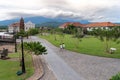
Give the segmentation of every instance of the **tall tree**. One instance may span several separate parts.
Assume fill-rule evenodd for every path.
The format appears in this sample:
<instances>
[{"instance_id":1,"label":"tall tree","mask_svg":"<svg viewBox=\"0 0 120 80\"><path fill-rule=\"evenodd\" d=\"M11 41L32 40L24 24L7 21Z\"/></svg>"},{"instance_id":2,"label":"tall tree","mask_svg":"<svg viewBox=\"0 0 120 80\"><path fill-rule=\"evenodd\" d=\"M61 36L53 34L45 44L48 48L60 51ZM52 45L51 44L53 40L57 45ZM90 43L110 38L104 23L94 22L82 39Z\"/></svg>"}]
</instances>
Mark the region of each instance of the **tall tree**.
<instances>
[{"instance_id":1,"label":"tall tree","mask_svg":"<svg viewBox=\"0 0 120 80\"><path fill-rule=\"evenodd\" d=\"M120 37L120 27L111 27L113 28L104 29L106 28L100 29L102 28L94 29L93 28L92 34L94 35L102 41L106 42L105 43L106 52L109 53L109 42L110 40L117 41Z\"/></svg>"},{"instance_id":2,"label":"tall tree","mask_svg":"<svg viewBox=\"0 0 120 80\"><path fill-rule=\"evenodd\" d=\"M77 30L77 28L73 25L68 25L68 27L64 29L64 31L62 32L69 34L74 34Z\"/></svg>"},{"instance_id":3,"label":"tall tree","mask_svg":"<svg viewBox=\"0 0 120 80\"><path fill-rule=\"evenodd\" d=\"M79 44L81 40L82 42L83 35L84 37L83 30L80 26L78 29L77 27L77 29L74 33L74 37L78 39L77 40L75 43L75 47L78 48L79 48Z\"/></svg>"}]
</instances>

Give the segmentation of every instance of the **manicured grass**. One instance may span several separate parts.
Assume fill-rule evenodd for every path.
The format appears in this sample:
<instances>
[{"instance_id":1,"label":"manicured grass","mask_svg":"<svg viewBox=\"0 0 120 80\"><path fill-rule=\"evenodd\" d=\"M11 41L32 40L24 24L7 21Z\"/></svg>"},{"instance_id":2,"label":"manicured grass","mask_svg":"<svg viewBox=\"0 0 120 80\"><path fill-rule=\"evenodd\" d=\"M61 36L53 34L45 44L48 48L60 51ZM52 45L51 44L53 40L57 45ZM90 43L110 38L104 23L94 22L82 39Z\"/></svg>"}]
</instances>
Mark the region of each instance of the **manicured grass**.
<instances>
[{"instance_id":1,"label":"manicured grass","mask_svg":"<svg viewBox=\"0 0 120 80\"><path fill-rule=\"evenodd\" d=\"M101 41L94 37L87 37L82 39L82 41L80 41L76 38L73 38L72 35L65 35L64 38L60 35L50 35L51 34L44 36L38 35L38 36L47 40L56 46L59 47L60 43L64 42L66 46L66 49L77 52L84 54L87 54L97 56L107 57L114 58L120 58L120 44L116 44L115 42L111 41L109 42L110 46L110 47L114 47L118 49L117 50L114 54L110 54L105 52L105 42L101 42ZM56 36L56 40L55 41L55 36Z\"/></svg>"},{"instance_id":2,"label":"manicured grass","mask_svg":"<svg viewBox=\"0 0 120 80\"><path fill-rule=\"evenodd\" d=\"M34 71L32 64L32 59L30 55L31 54L25 54L25 58L26 72L25 74L18 76L17 76L16 72L20 70L21 70L20 63L21 62L17 60L14 58L19 58L19 53L12 53L8 55L10 56L9 57L13 60L0 60L0 80L24 80L32 75Z\"/></svg>"}]
</instances>

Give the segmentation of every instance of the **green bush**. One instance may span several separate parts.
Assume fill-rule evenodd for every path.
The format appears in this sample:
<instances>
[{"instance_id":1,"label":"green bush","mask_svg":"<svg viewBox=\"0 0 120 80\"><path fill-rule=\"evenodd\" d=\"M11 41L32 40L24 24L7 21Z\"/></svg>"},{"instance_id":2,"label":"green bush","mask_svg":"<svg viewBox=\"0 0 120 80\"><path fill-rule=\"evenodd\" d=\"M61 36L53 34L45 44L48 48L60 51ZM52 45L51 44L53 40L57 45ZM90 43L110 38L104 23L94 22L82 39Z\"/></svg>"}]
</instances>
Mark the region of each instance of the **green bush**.
<instances>
[{"instance_id":1,"label":"green bush","mask_svg":"<svg viewBox=\"0 0 120 80\"><path fill-rule=\"evenodd\" d=\"M19 38L19 36L26 37L27 36L27 32L26 32L23 30L22 30L16 34L16 37Z\"/></svg>"},{"instance_id":2,"label":"green bush","mask_svg":"<svg viewBox=\"0 0 120 80\"><path fill-rule=\"evenodd\" d=\"M28 33L30 35L34 35L39 33L39 29L35 28L33 28L29 30Z\"/></svg>"},{"instance_id":3,"label":"green bush","mask_svg":"<svg viewBox=\"0 0 120 80\"><path fill-rule=\"evenodd\" d=\"M113 77L109 80L120 80L120 72L114 76L111 76Z\"/></svg>"}]
</instances>

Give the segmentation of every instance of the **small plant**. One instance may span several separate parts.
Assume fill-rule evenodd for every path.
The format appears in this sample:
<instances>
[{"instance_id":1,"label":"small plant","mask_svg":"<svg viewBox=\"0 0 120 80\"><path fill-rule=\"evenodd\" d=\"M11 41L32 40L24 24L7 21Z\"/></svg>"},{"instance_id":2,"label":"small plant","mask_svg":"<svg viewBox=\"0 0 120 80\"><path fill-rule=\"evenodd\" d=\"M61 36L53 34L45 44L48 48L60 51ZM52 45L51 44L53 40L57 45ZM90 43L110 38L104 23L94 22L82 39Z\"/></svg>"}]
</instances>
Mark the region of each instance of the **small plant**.
<instances>
[{"instance_id":1,"label":"small plant","mask_svg":"<svg viewBox=\"0 0 120 80\"><path fill-rule=\"evenodd\" d=\"M111 76L113 77L109 80L120 80L120 72L114 76Z\"/></svg>"}]
</instances>

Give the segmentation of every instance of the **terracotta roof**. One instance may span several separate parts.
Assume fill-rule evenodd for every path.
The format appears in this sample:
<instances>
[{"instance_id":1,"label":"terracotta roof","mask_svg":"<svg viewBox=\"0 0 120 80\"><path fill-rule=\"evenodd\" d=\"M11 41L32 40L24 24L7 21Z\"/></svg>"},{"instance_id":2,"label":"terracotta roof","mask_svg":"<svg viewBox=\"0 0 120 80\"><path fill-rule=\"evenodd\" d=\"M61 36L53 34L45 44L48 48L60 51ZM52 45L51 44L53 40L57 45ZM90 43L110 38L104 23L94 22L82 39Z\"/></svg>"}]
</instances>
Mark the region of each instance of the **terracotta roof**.
<instances>
[{"instance_id":1,"label":"terracotta roof","mask_svg":"<svg viewBox=\"0 0 120 80\"><path fill-rule=\"evenodd\" d=\"M120 24L115 24L116 26L120 26Z\"/></svg>"},{"instance_id":2,"label":"terracotta roof","mask_svg":"<svg viewBox=\"0 0 120 80\"><path fill-rule=\"evenodd\" d=\"M77 27L83 27L83 24L82 24L78 22L75 22L71 23L71 24Z\"/></svg>"},{"instance_id":3,"label":"terracotta roof","mask_svg":"<svg viewBox=\"0 0 120 80\"><path fill-rule=\"evenodd\" d=\"M58 28L67 28L69 26L67 25L72 25L76 27L83 27L84 25L78 22L67 22L63 24Z\"/></svg>"},{"instance_id":4,"label":"terracotta roof","mask_svg":"<svg viewBox=\"0 0 120 80\"><path fill-rule=\"evenodd\" d=\"M13 23L9 26L15 27L19 27L20 25L20 23L18 22L14 23Z\"/></svg>"},{"instance_id":5,"label":"terracotta roof","mask_svg":"<svg viewBox=\"0 0 120 80\"><path fill-rule=\"evenodd\" d=\"M70 23L71 22L67 22L61 25L60 26L59 28L66 28Z\"/></svg>"},{"instance_id":6,"label":"terracotta roof","mask_svg":"<svg viewBox=\"0 0 120 80\"><path fill-rule=\"evenodd\" d=\"M94 23L87 24L83 27L111 27L116 26L116 24L109 22L98 22Z\"/></svg>"}]
</instances>

